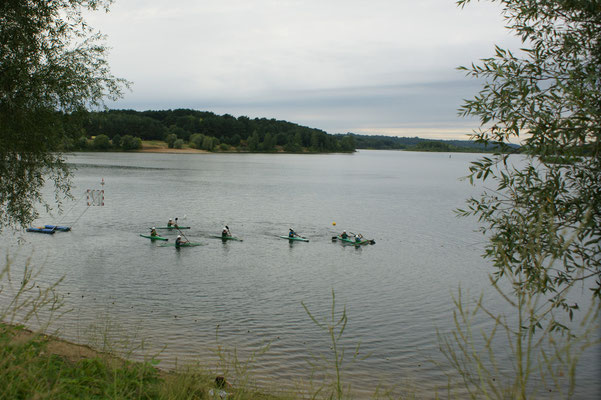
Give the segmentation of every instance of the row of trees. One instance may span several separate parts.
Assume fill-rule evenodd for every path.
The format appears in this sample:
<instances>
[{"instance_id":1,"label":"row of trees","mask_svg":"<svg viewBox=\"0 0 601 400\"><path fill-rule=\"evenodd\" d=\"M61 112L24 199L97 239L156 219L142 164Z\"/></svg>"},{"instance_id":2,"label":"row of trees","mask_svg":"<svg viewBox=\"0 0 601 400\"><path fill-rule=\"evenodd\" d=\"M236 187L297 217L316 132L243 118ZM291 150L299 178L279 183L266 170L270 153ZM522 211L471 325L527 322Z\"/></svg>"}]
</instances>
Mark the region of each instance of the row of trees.
<instances>
[{"instance_id":1,"label":"row of trees","mask_svg":"<svg viewBox=\"0 0 601 400\"><path fill-rule=\"evenodd\" d=\"M142 141L140 138L129 135L122 136L116 135L111 139L106 135L101 134L97 136L92 140L90 140L84 136L80 137L77 141L71 141L71 149L84 150L94 150L98 151L119 150L128 151L137 150L142 148Z\"/></svg>"},{"instance_id":2,"label":"row of trees","mask_svg":"<svg viewBox=\"0 0 601 400\"><path fill-rule=\"evenodd\" d=\"M232 147L254 152L259 151L269 152L279 149L289 152L311 151L316 152L351 152L355 150L353 138L330 135L323 131L280 120L261 118L251 119L245 116L236 118L228 114L218 115L211 112L183 109L157 111L112 110L100 112L92 112L72 117L82 121L84 135L91 137L106 135L111 139L116 135L128 134L146 140L164 140L172 147L188 143L192 147L212 151L219 148L223 149Z\"/></svg>"}]
</instances>

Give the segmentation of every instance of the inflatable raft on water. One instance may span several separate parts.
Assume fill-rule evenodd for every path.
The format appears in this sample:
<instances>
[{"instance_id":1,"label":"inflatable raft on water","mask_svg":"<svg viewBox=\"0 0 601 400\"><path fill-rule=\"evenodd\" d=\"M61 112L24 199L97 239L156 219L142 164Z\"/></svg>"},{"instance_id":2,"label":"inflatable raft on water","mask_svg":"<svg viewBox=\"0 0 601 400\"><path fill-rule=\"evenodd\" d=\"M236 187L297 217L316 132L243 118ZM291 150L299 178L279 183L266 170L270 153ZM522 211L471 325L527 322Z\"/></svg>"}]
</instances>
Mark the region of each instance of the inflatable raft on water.
<instances>
[{"instance_id":1,"label":"inflatable raft on water","mask_svg":"<svg viewBox=\"0 0 601 400\"><path fill-rule=\"evenodd\" d=\"M32 232L48 234L53 234L57 231L59 231L66 232L71 230L71 227L66 226L46 225L42 227L30 227L25 230L28 232Z\"/></svg>"},{"instance_id":2,"label":"inflatable raft on water","mask_svg":"<svg viewBox=\"0 0 601 400\"><path fill-rule=\"evenodd\" d=\"M50 229L43 227L31 227L26 229L27 232L32 232L49 234L53 234L57 231L54 229Z\"/></svg>"}]
</instances>

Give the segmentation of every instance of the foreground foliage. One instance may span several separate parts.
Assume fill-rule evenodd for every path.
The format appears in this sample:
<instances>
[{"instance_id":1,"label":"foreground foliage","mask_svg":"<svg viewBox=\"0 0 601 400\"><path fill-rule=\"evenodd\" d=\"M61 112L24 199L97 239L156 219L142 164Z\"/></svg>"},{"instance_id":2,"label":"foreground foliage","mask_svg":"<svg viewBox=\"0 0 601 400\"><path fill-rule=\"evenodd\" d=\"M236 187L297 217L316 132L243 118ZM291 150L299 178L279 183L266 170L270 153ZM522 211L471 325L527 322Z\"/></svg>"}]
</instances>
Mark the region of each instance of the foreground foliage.
<instances>
[{"instance_id":1,"label":"foreground foliage","mask_svg":"<svg viewBox=\"0 0 601 400\"><path fill-rule=\"evenodd\" d=\"M460 210L460 214L477 216L484 224L483 231L489 239L485 255L494 262L496 279L508 273L524 275L520 289L550 295L553 306L565 309L571 318L578 304L568 300L564 293L579 281L591 289L593 298L601 299L601 1L595 0L492 0L501 4L508 28L521 38L525 48L516 53L496 46L495 56L481 60L481 64L464 69L468 75L486 81L481 91L474 99L466 101L460 111L461 115L478 117L481 125L471 138L480 143L504 146L512 139L519 138L523 145L521 151L527 157L518 160L503 154L483 158L470 166L469 181L494 181L496 187L485 191L480 197L469 199L467 210ZM465 6L471 0L459 0L458 5Z\"/></svg>"}]
</instances>

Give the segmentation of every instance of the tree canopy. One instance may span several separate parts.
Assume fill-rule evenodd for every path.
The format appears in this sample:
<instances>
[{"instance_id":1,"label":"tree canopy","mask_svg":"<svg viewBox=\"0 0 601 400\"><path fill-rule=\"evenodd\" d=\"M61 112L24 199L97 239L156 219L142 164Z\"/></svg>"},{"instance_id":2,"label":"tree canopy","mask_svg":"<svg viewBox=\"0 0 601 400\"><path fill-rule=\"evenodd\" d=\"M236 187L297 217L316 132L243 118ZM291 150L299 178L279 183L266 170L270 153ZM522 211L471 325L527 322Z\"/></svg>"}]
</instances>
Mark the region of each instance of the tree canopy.
<instances>
[{"instance_id":1,"label":"tree canopy","mask_svg":"<svg viewBox=\"0 0 601 400\"><path fill-rule=\"evenodd\" d=\"M41 203L49 207L41 194L41 190L47 180L53 181L56 200L60 202L61 195L68 194L70 184L69 171L59 151L68 128L63 122L63 116L94 106L100 106L104 97L117 98L127 83L111 74L106 58L106 48L102 42L102 36L87 25L83 17L84 10L108 10L109 0L5 0L0 4L0 229L5 226L25 226L38 216L34 205Z\"/></svg>"},{"instance_id":2,"label":"tree canopy","mask_svg":"<svg viewBox=\"0 0 601 400\"><path fill-rule=\"evenodd\" d=\"M520 138L525 159L518 160L506 154L483 158L471 165L469 179L473 181L495 181L496 187L487 190L478 198L469 199L467 210L459 210L465 215L476 215L484 224L483 231L489 235L486 256L493 260L498 278L509 270L524 275L523 288L550 296L553 307L562 307L570 313L579 306L565 299L567 288L582 280L596 298L601 296L601 0L499 0L508 28L520 37L524 48L516 52L496 46L493 56L464 69L468 75L485 81L479 94L463 104L460 115L479 117L480 127L472 135L477 142L505 145L513 138ZM457 2L462 7L472 1L461 0Z\"/></svg>"}]
</instances>

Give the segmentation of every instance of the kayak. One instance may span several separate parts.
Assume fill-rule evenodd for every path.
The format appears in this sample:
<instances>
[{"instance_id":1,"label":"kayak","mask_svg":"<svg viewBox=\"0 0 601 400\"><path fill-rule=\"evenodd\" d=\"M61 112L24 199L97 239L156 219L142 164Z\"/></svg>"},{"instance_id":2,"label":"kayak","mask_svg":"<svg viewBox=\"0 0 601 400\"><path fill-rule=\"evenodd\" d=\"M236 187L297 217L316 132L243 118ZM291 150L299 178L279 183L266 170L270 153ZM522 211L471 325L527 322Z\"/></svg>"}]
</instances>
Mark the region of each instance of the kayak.
<instances>
[{"instance_id":1,"label":"kayak","mask_svg":"<svg viewBox=\"0 0 601 400\"><path fill-rule=\"evenodd\" d=\"M163 243L159 246L164 247L192 247L205 245L202 243L186 242L188 243L183 243L179 245L179 246L174 243Z\"/></svg>"},{"instance_id":2,"label":"kayak","mask_svg":"<svg viewBox=\"0 0 601 400\"><path fill-rule=\"evenodd\" d=\"M66 232L71 230L71 227L65 226L46 225L45 225L45 228L48 229L53 229L57 231L61 231Z\"/></svg>"},{"instance_id":3,"label":"kayak","mask_svg":"<svg viewBox=\"0 0 601 400\"><path fill-rule=\"evenodd\" d=\"M369 240L365 239L358 242L354 239L346 239L339 236L338 235L338 239L342 241L340 242L356 245L375 244L375 240Z\"/></svg>"},{"instance_id":4,"label":"kayak","mask_svg":"<svg viewBox=\"0 0 601 400\"><path fill-rule=\"evenodd\" d=\"M168 238L164 238L159 236L143 235L141 233L139 236L153 240L169 241L168 240Z\"/></svg>"},{"instance_id":5,"label":"kayak","mask_svg":"<svg viewBox=\"0 0 601 400\"><path fill-rule=\"evenodd\" d=\"M305 238L296 236L297 237L282 236L278 236L283 239L287 239L291 241L300 241L307 242L310 240Z\"/></svg>"},{"instance_id":6,"label":"kayak","mask_svg":"<svg viewBox=\"0 0 601 400\"><path fill-rule=\"evenodd\" d=\"M154 229L165 229L169 230L178 229L190 229L190 227L188 226L177 226L179 227L173 226L166 226L162 227L157 227Z\"/></svg>"},{"instance_id":7,"label":"kayak","mask_svg":"<svg viewBox=\"0 0 601 400\"><path fill-rule=\"evenodd\" d=\"M223 236L211 235L210 237L212 238L221 239L225 241L229 240L240 241L244 241L241 239L236 237L230 236Z\"/></svg>"},{"instance_id":8,"label":"kayak","mask_svg":"<svg viewBox=\"0 0 601 400\"><path fill-rule=\"evenodd\" d=\"M51 229L40 227L31 227L26 229L27 232L33 232L49 234L53 234L57 231L55 229Z\"/></svg>"}]
</instances>

